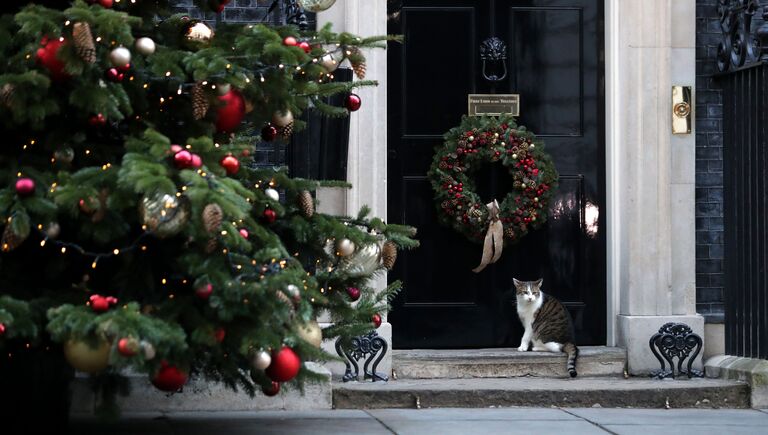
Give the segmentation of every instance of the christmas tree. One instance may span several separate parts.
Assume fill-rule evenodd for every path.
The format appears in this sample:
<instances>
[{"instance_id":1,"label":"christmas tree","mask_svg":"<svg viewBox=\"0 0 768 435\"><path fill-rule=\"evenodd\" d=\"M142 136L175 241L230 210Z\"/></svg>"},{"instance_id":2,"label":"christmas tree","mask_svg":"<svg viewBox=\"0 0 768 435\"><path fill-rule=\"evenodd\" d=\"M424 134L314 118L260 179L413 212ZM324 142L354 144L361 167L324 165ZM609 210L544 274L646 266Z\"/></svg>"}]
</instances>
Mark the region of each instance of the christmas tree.
<instances>
[{"instance_id":1,"label":"christmas tree","mask_svg":"<svg viewBox=\"0 0 768 435\"><path fill-rule=\"evenodd\" d=\"M61 353L73 368L96 377L104 398L112 397L116 377L127 369L145 373L158 390L177 391L194 375L251 393L277 394L283 381L299 386L313 377L302 363L332 358L320 349L321 340L356 336L376 327L399 282L375 292L368 278L393 266L399 248L416 247L411 228L389 225L362 210L356 218L317 214L313 193L319 186L344 184L292 178L285 168L258 168L250 163L254 140L284 140L303 125L298 116L309 107L330 116L345 116L361 107L353 88L376 84L370 81L334 82L333 71L347 59L359 74L365 74L365 49L385 47L387 37L361 38L325 27L314 33L295 26L217 25L169 13L169 2L161 0L79 0L49 7L32 3L0 18L0 119L5 133L0 156L0 216L3 222L0 261L0 350L9 361L26 354ZM226 0L197 1L204 10L221 12ZM328 105L326 96L346 94L346 108ZM317 316L325 316L332 325L320 331Z\"/></svg>"}]
</instances>

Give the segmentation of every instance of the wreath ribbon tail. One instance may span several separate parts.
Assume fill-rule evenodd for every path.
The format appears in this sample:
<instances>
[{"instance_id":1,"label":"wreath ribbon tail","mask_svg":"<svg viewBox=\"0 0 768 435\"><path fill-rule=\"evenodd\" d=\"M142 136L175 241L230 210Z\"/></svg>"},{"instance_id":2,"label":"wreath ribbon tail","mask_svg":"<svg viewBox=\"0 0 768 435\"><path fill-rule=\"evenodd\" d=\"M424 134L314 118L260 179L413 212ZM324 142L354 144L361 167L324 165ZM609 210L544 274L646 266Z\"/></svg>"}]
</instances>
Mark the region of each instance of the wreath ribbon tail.
<instances>
[{"instance_id":1,"label":"wreath ribbon tail","mask_svg":"<svg viewBox=\"0 0 768 435\"><path fill-rule=\"evenodd\" d=\"M479 273L489 264L495 263L501 256L503 249L503 225L499 218L500 209L497 201L495 200L485 205L489 212L489 225L485 236L482 257L480 265L472 270L475 273Z\"/></svg>"}]
</instances>

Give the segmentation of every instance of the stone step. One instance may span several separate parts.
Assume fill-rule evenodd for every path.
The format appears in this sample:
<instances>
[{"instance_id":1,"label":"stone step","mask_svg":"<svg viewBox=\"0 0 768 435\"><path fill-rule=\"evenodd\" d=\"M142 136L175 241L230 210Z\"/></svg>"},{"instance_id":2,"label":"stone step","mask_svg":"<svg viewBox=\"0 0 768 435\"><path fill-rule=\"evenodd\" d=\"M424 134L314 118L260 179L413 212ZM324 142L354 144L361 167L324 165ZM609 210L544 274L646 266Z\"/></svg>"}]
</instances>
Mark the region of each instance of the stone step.
<instances>
[{"instance_id":1,"label":"stone step","mask_svg":"<svg viewBox=\"0 0 768 435\"><path fill-rule=\"evenodd\" d=\"M572 379L546 378L503 378L404 380L385 382L363 382L333 383L333 406L337 409L422 408L452 407L457 408L484 408L522 406L531 407L595 407L618 408L665 408L667 404L671 408L749 408L749 386L743 382L700 378L680 380L660 380L640 378L577 378Z\"/></svg>"},{"instance_id":2,"label":"stone step","mask_svg":"<svg viewBox=\"0 0 768 435\"><path fill-rule=\"evenodd\" d=\"M258 392L253 398L241 390L236 392L222 384L195 379L190 380L181 392L170 394L157 390L149 381L146 375L127 375L130 386L130 395L118 397L117 403L123 413L207 411L291 410L297 411L331 409L332 388L330 371L317 363L309 362L306 368L325 377L322 382L307 383L303 394L295 388L290 390L285 389L275 397L268 397ZM96 405L96 398L90 386L90 380L86 375L76 377L71 386L72 394L71 415L93 415Z\"/></svg>"},{"instance_id":3,"label":"stone step","mask_svg":"<svg viewBox=\"0 0 768 435\"><path fill-rule=\"evenodd\" d=\"M565 354L557 354L545 352L521 352L516 349L496 348L492 349L432 350L425 349L415 350L393 350L393 369L397 379L492 378L507 378L528 376L541 377L567 377ZM602 376L622 376L626 363L626 352L623 348L599 346L585 346L580 348L577 369L579 376L591 377Z\"/></svg>"}]
</instances>

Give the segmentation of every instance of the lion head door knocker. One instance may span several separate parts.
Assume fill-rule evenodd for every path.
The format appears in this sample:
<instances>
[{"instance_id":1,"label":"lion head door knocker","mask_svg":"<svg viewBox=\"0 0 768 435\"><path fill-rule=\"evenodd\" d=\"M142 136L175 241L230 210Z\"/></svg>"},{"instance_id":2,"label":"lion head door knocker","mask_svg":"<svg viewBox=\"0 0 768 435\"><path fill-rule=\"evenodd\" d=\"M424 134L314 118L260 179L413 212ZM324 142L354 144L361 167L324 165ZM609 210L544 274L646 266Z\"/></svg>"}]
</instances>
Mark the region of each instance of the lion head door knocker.
<instances>
[{"instance_id":1,"label":"lion head door knocker","mask_svg":"<svg viewBox=\"0 0 768 435\"><path fill-rule=\"evenodd\" d=\"M480 58L482 62L482 73L484 78L491 82L498 82L504 80L507 75L507 68L506 64L507 52L507 47L504 41L497 37L490 37L482 42L480 46Z\"/></svg>"}]
</instances>

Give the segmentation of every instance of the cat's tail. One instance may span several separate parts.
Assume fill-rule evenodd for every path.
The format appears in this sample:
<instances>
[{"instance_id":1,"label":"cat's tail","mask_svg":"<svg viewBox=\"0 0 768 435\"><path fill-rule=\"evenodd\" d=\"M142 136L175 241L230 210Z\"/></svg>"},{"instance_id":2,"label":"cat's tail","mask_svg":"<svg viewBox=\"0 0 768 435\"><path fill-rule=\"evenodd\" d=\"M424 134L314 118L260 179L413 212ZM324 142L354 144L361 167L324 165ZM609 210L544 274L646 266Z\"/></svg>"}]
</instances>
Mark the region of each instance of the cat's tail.
<instances>
[{"instance_id":1,"label":"cat's tail","mask_svg":"<svg viewBox=\"0 0 768 435\"><path fill-rule=\"evenodd\" d=\"M567 371L571 377L577 377L576 365L576 361L579 353L579 349L577 348L575 344L569 342L564 344L563 349L564 352L567 353Z\"/></svg>"}]
</instances>

